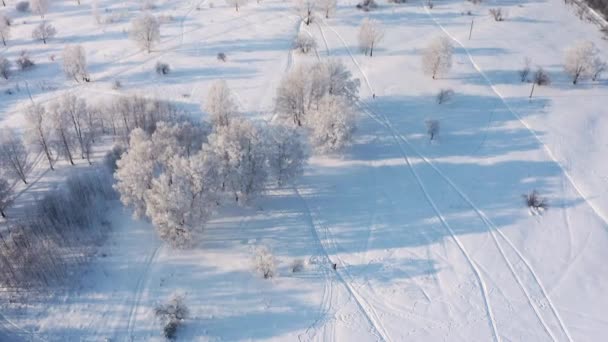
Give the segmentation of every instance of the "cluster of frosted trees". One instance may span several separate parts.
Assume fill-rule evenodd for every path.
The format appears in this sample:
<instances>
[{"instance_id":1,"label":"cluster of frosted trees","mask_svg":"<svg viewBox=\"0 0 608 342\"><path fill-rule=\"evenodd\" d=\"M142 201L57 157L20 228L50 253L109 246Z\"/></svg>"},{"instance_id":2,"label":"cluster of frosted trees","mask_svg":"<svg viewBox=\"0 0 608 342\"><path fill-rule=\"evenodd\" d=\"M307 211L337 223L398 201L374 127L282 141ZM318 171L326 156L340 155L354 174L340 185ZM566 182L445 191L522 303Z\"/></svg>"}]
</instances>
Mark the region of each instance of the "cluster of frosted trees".
<instances>
[{"instance_id":1,"label":"cluster of frosted trees","mask_svg":"<svg viewBox=\"0 0 608 342\"><path fill-rule=\"evenodd\" d=\"M338 150L348 144L356 127L357 113L355 109L360 84L359 80L353 78L349 70L339 60L330 60L308 65L304 65L297 67L284 76L277 90L275 104L277 113L283 118L297 127L303 127L309 132L310 142L317 150L330 152Z\"/></svg>"},{"instance_id":2,"label":"cluster of frosted trees","mask_svg":"<svg viewBox=\"0 0 608 342\"><path fill-rule=\"evenodd\" d=\"M123 203L133 209L135 216L149 218L162 239L179 248L189 247L196 242L206 223L219 206L227 202L244 203L258 195L272 184L285 185L302 173L307 156L305 141L292 129L284 126L263 124L251 121L239 115L230 91L224 82L218 80L209 92L205 107L210 119L210 124L198 124L187 121L159 122L151 133L137 128L130 133L128 149L117 162L115 187Z\"/></svg>"}]
</instances>

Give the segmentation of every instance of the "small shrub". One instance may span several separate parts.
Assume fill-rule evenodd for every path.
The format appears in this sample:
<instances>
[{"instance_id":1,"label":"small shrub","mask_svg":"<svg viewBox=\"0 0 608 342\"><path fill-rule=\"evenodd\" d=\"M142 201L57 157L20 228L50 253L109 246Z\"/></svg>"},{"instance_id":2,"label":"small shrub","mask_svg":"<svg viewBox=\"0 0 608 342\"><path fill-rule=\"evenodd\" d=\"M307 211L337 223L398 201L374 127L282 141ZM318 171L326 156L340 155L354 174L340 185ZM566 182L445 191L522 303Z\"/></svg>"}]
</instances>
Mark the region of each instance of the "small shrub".
<instances>
[{"instance_id":1,"label":"small shrub","mask_svg":"<svg viewBox=\"0 0 608 342\"><path fill-rule=\"evenodd\" d=\"M276 273L276 262L274 257L267 246L259 246L256 250L254 257L254 265L257 272L262 275L264 279L268 279L274 277Z\"/></svg>"},{"instance_id":2,"label":"small shrub","mask_svg":"<svg viewBox=\"0 0 608 342\"><path fill-rule=\"evenodd\" d=\"M438 120L433 119L429 119L425 121L425 124L427 128L427 134L428 134L431 141L435 140L437 136L439 133L440 128L440 124Z\"/></svg>"},{"instance_id":3,"label":"small shrub","mask_svg":"<svg viewBox=\"0 0 608 342\"><path fill-rule=\"evenodd\" d=\"M539 194L535 189L531 193L523 195L526 205L529 209L532 214L537 214L537 215L541 214L548 209L548 202L545 198L541 198Z\"/></svg>"},{"instance_id":4,"label":"small shrub","mask_svg":"<svg viewBox=\"0 0 608 342\"><path fill-rule=\"evenodd\" d=\"M174 340L176 337L177 330L179 325L179 323L175 321L170 321L165 324L165 325L163 329L163 333L164 337L170 340Z\"/></svg>"},{"instance_id":5,"label":"small shrub","mask_svg":"<svg viewBox=\"0 0 608 342\"><path fill-rule=\"evenodd\" d=\"M527 57L524 60L524 65L521 70L519 70L520 81L522 82L526 82L530 73L531 69L530 67L531 65L531 59Z\"/></svg>"},{"instance_id":6,"label":"small shrub","mask_svg":"<svg viewBox=\"0 0 608 342\"><path fill-rule=\"evenodd\" d=\"M296 273L304 271L305 267L305 263L304 260L300 259L297 259L293 261L290 267L292 272L292 273Z\"/></svg>"},{"instance_id":7,"label":"small shrub","mask_svg":"<svg viewBox=\"0 0 608 342\"><path fill-rule=\"evenodd\" d=\"M19 12L24 13L29 11L30 7L30 5L28 1L21 1L16 4L16 10Z\"/></svg>"},{"instance_id":8,"label":"small shrub","mask_svg":"<svg viewBox=\"0 0 608 342\"><path fill-rule=\"evenodd\" d=\"M116 79L114 81L113 79L112 85L112 89L114 90L118 90L118 89L122 88L122 84L120 80Z\"/></svg>"},{"instance_id":9,"label":"small shrub","mask_svg":"<svg viewBox=\"0 0 608 342\"><path fill-rule=\"evenodd\" d=\"M26 70L31 68L35 66L35 64L30 58L27 52L28 51L22 51L19 57L16 62L20 70Z\"/></svg>"},{"instance_id":10,"label":"small shrub","mask_svg":"<svg viewBox=\"0 0 608 342\"><path fill-rule=\"evenodd\" d=\"M227 57L225 53L221 52L217 54L217 59L220 61L225 62L227 61Z\"/></svg>"},{"instance_id":11,"label":"small shrub","mask_svg":"<svg viewBox=\"0 0 608 342\"><path fill-rule=\"evenodd\" d=\"M367 12L378 7L375 1L376 0L363 0L363 1L357 4L356 7L357 8Z\"/></svg>"},{"instance_id":12,"label":"small shrub","mask_svg":"<svg viewBox=\"0 0 608 342\"><path fill-rule=\"evenodd\" d=\"M164 324L163 331L163 335L168 339L173 341L176 337L177 331L179 327L187 317L189 313L187 306L185 305L183 296L174 294L169 301L165 304L160 305L155 308L155 315Z\"/></svg>"},{"instance_id":13,"label":"small shrub","mask_svg":"<svg viewBox=\"0 0 608 342\"><path fill-rule=\"evenodd\" d=\"M313 37L308 35L309 34L300 33L297 37L293 44L293 48L299 50L301 53L306 54L317 47L316 41Z\"/></svg>"},{"instance_id":14,"label":"small shrub","mask_svg":"<svg viewBox=\"0 0 608 342\"><path fill-rule=\"evenodd\" d=\"M117 161L121 158L122 154L127 150L122 146L118 145L116 145L109 151L108 151L104 157L103 163L107 168L109 170L113 173L116 171L117 167Z\"/></svg>"},{"instance_id":15,"label":"small shrub","mask_svg":"<svg viewBox=\"0 0 608 342\"><path fill-rule=\"evenodd\" d=\"M535 84L541 86L548 85L551 83L550 76L544 71L542 67L538 67L534 75L534 79L533 80Z\"/></svg>"},{"instance_id":16,"label":"small shrub","mask_svg":"<svg viewBox=\"0 0 608 342\"><path fill-rule=\"evenodd\" d=\"M454 93L455 92L451 89L441 89L439 93L437 95L437 103L440 104L444 103L450 100Z\"/></svg>"},{"instance_id":17,"label":"small shrub","mask_svg":"<svg viewBox=\"0 0 608 342\"><path fill-rule=\"evenodd\" d=\"M494 20L498 22L503 21L504 21L506 16L506 12L501 8L493 8L489 9L489 11L490 15L494 18Z\"/></svg>"},{"instance_id":18,"label":"small shrub","mask_svg":"<svg viewBox=\"0 0 608 342\"><path fill-rule=\"evenodd\" d=\"M157 74L162 75L166 75L170 73L170 66L166 63L161 62L157 62L155 66L155 70Z\"/></svg>"}]
</instances>

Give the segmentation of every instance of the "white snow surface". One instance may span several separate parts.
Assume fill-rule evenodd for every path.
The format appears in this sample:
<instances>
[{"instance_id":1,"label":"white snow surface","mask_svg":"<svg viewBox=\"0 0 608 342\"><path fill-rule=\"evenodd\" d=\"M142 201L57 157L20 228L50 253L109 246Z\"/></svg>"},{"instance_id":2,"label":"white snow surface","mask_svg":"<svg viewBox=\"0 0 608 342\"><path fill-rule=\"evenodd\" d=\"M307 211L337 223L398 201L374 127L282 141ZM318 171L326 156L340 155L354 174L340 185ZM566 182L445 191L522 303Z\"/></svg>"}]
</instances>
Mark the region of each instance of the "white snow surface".
<instances>
[{"instance_id":1,"label":"white snow surface","mask_svg":"<svg viewBox=\"0 0 608 342\"><path fill-rule=\"evenodd\" d=\"M160 242L149 223L132 219L127 209L117 207L109 218L114 228L109 240L72 290L21 307L6 305L0 315L0 341L162 341L153 308L176 292L184 295L191 312L177 338L189 341L602 341L608 336L608 186L607 81L583 81L574 87L562 70L564 50L579 40L591 40L607 57L608 45L595 25L578 19L573 8L558 0L486 0L480 6L460 1L436 1L431 11L416 0L399 5L382 2L371 13L357 10L353 1L339 1L336 15L329 19L318 18L309 26L302 25L288 1L266 0L241 7L238 13L223 2L206 0L159 0L151 13L174 18L161 26L162 42L149 54L136 50L126 33L130 20L140 12L138 1L98 1L103 15L118 13L123 18L116 23L97 25L91 17L89 0L78 6L75 1L53 1L46 17L57 29L58 36L45 45L30 40L30 31L41 19L33 14L18 14L9 45L0 52L12 60L26 48L39 66L0 84L0 126L23 127L22 110L31 100L44 103L67 91L92 101L103 101L114 94L136 94L174 101L197 117L203 115L199 107L214 79L225 79L238 98L240 110L254 118L271 120L274 92L282 76L295 65L328 58L340 58L362 82L359 126L354 143L339 155L313 157L297 186L268 192L247 209L225 208L208 224L200 246L179 252ZM425 46L436 36L449 36L455 47L452 71L435 81L422 73L420 56ZM61 54L64 44L81 43L87 52L91 83L75 84L61 75ZM358 27L365 16L377 19L387 30L372 59L357 51ZM22 201L32 200L79 169L60 164L56 173L45 172L43 160L34 175L37 183L23 190ZM553 84L537 88L529 101L530 84L519 82L517 72L526 56L550 73ZM262 244L270 247L278 261L278 276L266 281L252 271L253 250ZM310 32L318 42L317 52L306 57L289 50L298 31ZM551 207L541 215L530 215L521 196L535 189L548 198ZM429 144L423 121L436 118L442 123L438 140ZM455 90L452 101L438 106L434 95L443 87ZM487 11L494 6L509 10L505 22L494 22ZM152 71L157 60L171 64L172 73L162 78ZM291 273L289 265L298 258L307 261L303 272ZM19 83L20 91L10 96L3 92ZM119 79L125 87L112 91L112 80ZM228 55L226 64L216 60L219 51ZM474 21L472 39L468 39L472 17Z\"/></svg>"}]
</instances>

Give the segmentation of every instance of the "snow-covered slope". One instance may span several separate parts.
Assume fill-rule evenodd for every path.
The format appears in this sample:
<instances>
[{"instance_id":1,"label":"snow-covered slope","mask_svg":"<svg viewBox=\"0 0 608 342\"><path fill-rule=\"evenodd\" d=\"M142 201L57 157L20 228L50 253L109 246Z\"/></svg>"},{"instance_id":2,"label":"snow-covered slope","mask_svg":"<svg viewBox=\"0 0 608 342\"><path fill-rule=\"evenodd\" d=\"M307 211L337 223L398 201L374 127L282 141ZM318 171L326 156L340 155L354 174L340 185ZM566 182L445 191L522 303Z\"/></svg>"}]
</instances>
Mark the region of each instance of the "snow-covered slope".
<instances>
[{"instance_id":1,"label":"snow-covered slope","mask_svg":"<svg viewBox=\"0 0 608 342\"><path fill-rule=\"evenodd\" d=\"M314 156L296 187L272 191L248 209L226 208L208 227L200 247L178 252L159 242L148 223L133 220L119 207L111 219L116 230L107 245L75 290L24 310L5 310L0 331L45 341L162 340L152 308L174 292L184 293L192 313L179 337L183 340L372 341L602 341L608 330L608 321L604 318L608 301L608 184L606 99L608 94L605 81L585 81L574 87L563 72L564 50L580 39L593 41L605 57L608 45L594 25L578 20L572 8L557 0L535 1L487 1L478 6L459 1L437 1L430 11L419 0L399 5L381 2L379 8L367 13L356 10L354 2L340 1L336 15L305 27L294 14L290 2L268 1L247 4L237 13L223 3L174 1L160 2L154 12L174 15L174 20L163 26L162 43L151 55L137 52L122 32L129 20L102 27L93 24L86 4L78 6L72 1L57 1L48 16L61 34L47 46L30 44L26 23L14 33L15 43L3 52L12 58L26 47L44 65L17 80L28 83L34 99L41 102L67 91L95 100L118 92L111 89L112 80L121 79L124 93L135 93L178 102L195 115L200 115L199 105L213 80L225 79L236 94L242 111L256 117L270 119L275 88L283 74L296 64L339 57L362 82L359 126L354 143L339 156ZM64 43L78 41L88 50L93 83L81 85L63 81L58 64L48 60L49 55L60 52ZM448 36L456 47L452 71L435 81L421 71L421 51L436 36ZM385 28L385 37L371 59L358 52L357 29L365 16L377 19ZM266 281L251 272L253 249L262 243L271 247L279 263L279 277ZM529 101L530 84L520 82L517 72L526 56L551 74L552 85L538 88ZM20 108L30 102L27 93L0 96L1 125L21 126ZM288 51L297 31L307 31L318 41L317 53L305 56ZM548 198L551 207L542 215L530 215L521 196L535 189ZM423 121L430 118L441 120L439 140L429 144ZM157 60L170 62L174 72L162 79L151 71ZM456 92L450 102L438 106L434 95L444 87ZM495 22L487 13L490 7L508 8L507 21ZM296 258L308 261L304 273L290 273L289 266ZM136 4L105 1L102 6L136 8ZM219 51L228 54L227 64L215 60ZM45 90L40 84L52 82L56 90ZM474 17L472 39L467 37Z\"/></svg>"}]
</instances>

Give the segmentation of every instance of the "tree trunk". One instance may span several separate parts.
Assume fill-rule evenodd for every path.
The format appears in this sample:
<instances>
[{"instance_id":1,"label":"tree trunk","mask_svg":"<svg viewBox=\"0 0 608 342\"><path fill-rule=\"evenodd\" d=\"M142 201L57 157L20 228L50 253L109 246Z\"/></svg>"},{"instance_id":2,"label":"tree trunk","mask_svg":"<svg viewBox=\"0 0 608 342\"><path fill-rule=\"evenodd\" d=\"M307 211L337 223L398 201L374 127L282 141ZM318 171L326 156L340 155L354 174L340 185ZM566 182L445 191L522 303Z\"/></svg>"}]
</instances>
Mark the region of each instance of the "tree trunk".
<instances>
[{"instance_id":1,"label":"tree trunk","mask_svg":"<svg viewBox=\"0 0 608 342\"><path fill-rule=\"evenodd\" d=\"M2 218L6 218L6 215L3 209L0 209L0 215Z\"/></svg>"},{"instance_id":2,"label":"tree trunk","mask_svg":"<svg viewBox=\"0 0 608 342\"><path fill-rule=\"evenodd\" d=\"M374 57L373 56L374 43L372 41L370 52L370 57Z\"/></svg>"},{"instance_id":3,"label":"tree trunk","mask_svg":"<svg viewBox=\"0 0 608 342\"><path fill-rule=\"evenodd\" d=\"M529 97L530 101L531 99L532 98L536 83L533 83L532 86L531 91Z\"/></svg>"}]
</instances>

